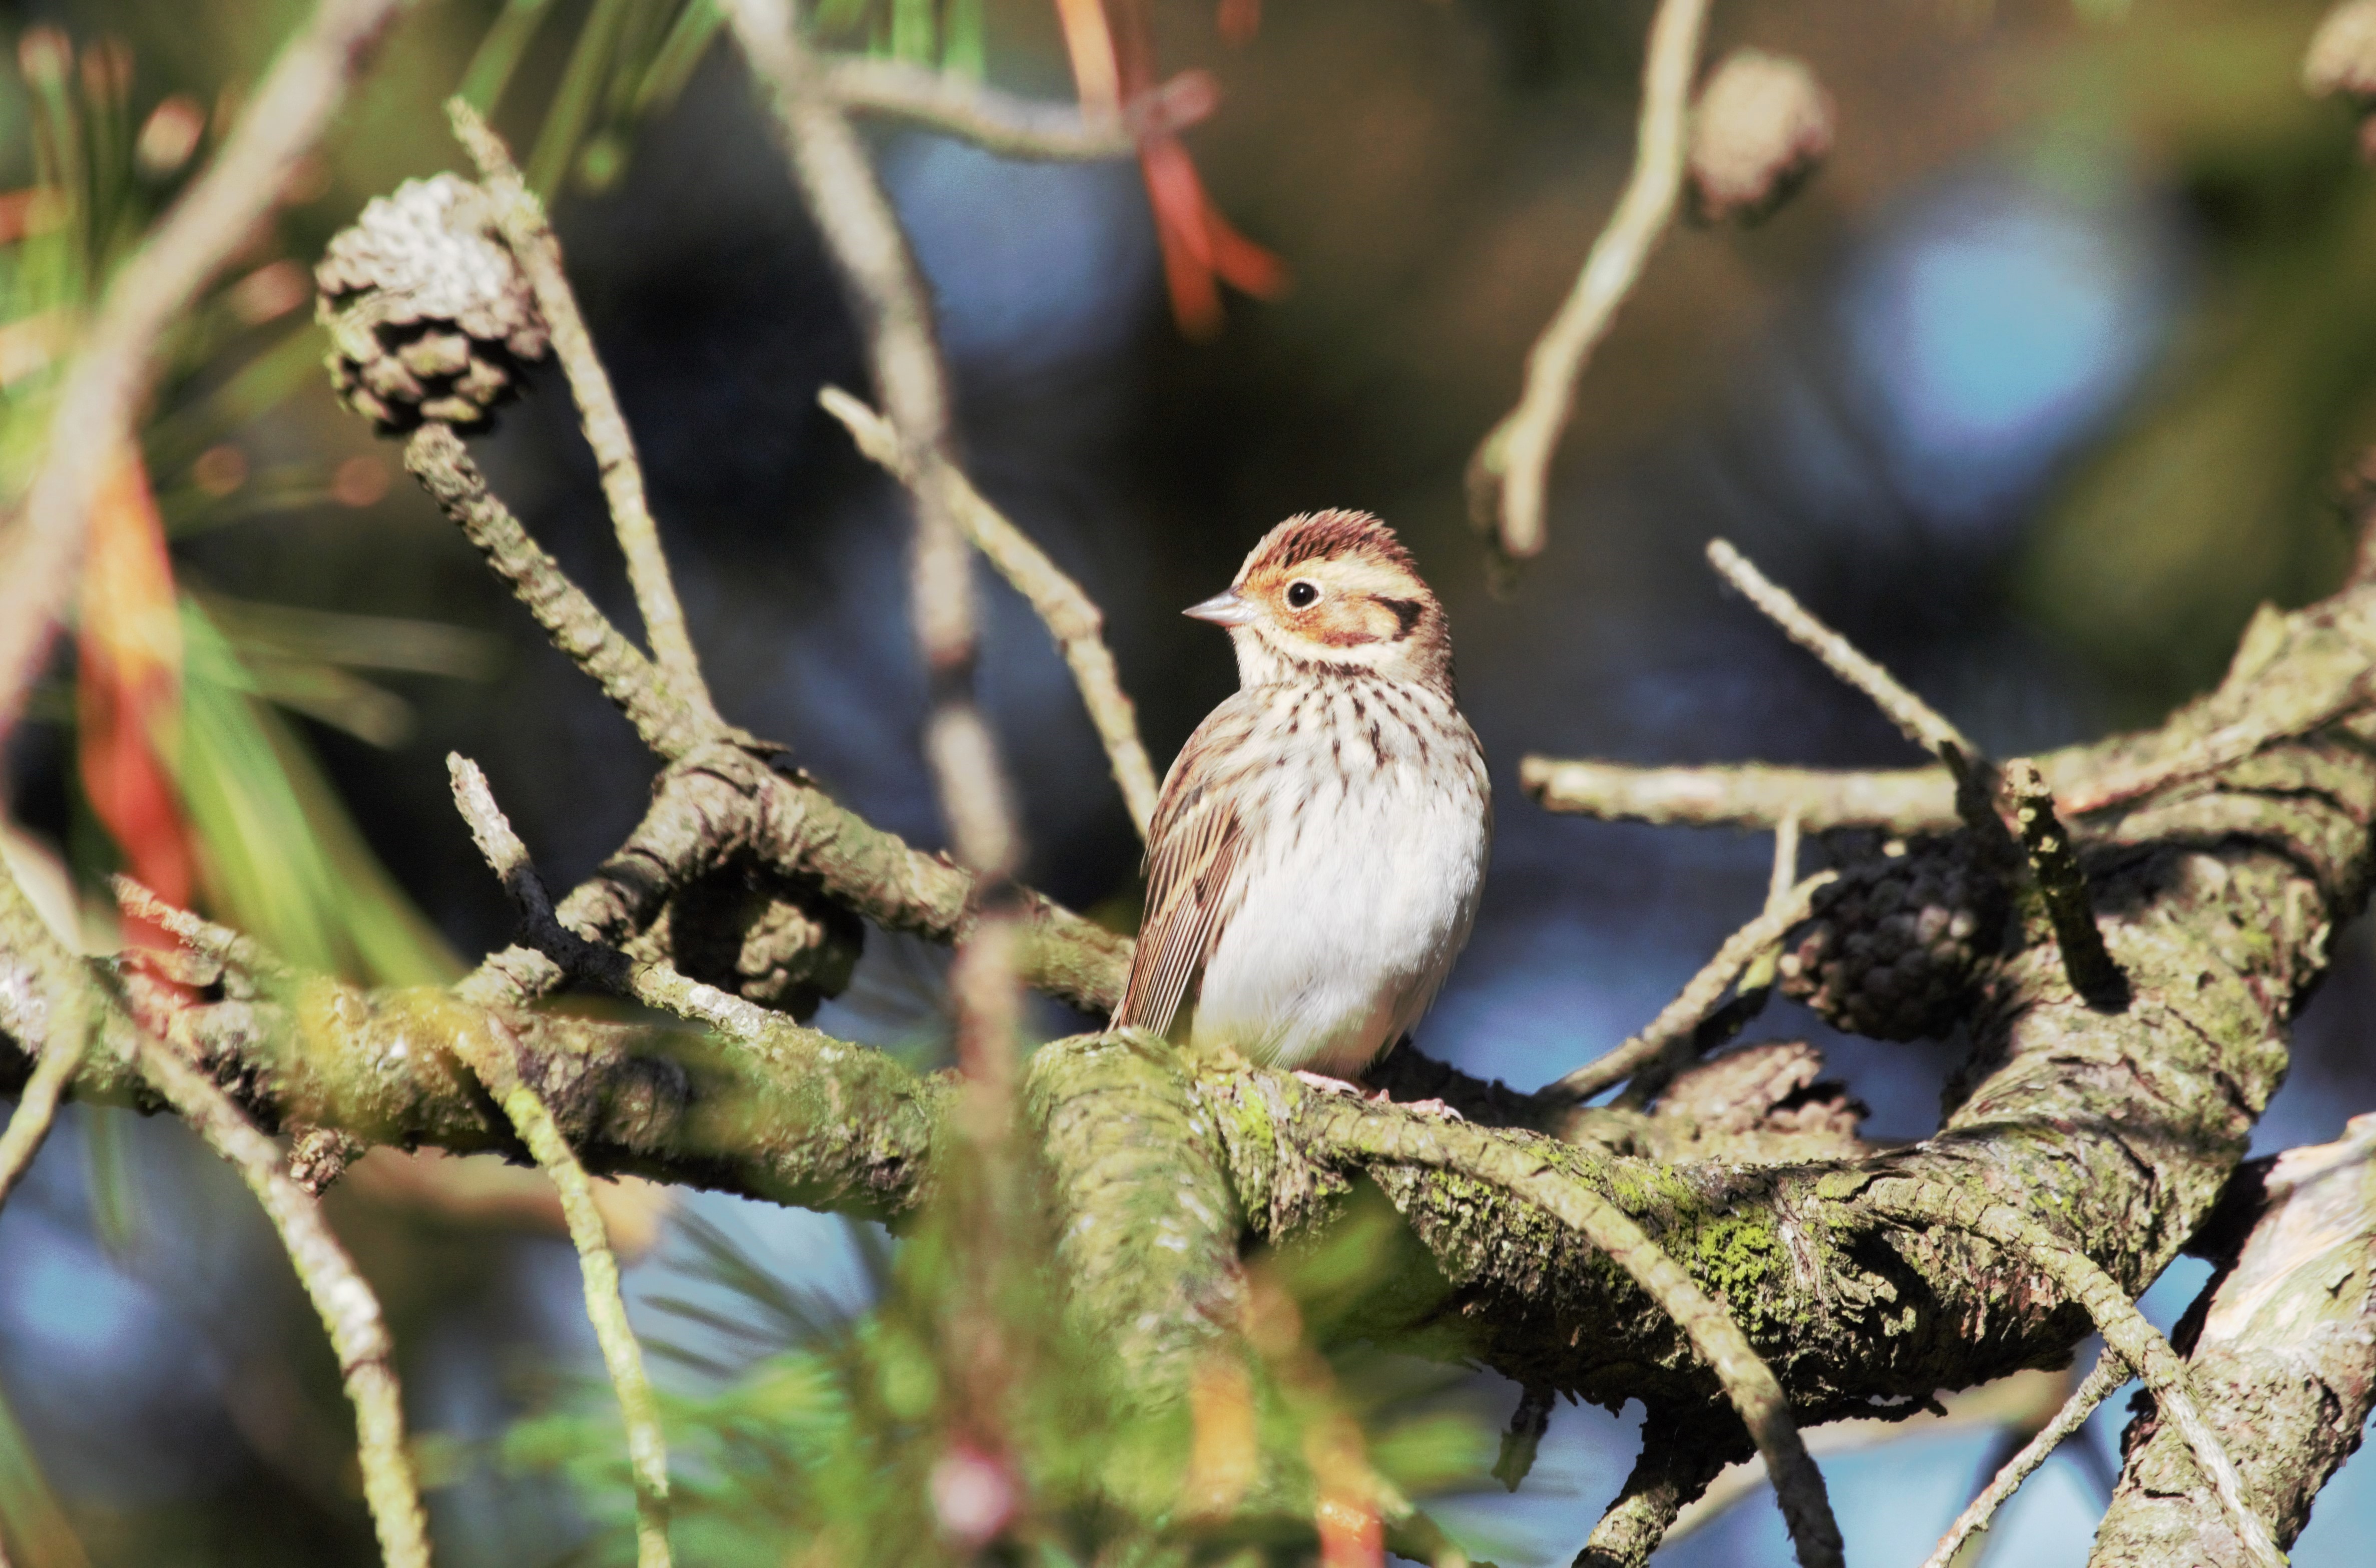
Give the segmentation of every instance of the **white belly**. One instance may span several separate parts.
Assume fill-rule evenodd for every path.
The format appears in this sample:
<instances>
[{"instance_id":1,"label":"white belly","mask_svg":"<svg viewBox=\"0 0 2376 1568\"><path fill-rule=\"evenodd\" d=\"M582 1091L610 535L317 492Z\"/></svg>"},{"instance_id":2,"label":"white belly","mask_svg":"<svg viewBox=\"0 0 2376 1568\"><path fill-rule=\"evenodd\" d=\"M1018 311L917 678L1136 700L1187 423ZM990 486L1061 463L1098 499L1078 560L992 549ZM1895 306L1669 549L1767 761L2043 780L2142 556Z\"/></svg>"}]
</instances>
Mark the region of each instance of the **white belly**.
<instances>
[{"instance_id":1,"label":"white belly","mask_svg":"<svg viewBox=\"0 0 2376 1568\"><path fill-rule=\"evenodd\" d=\"M1490 824L1483 777L1463 727L1468 753L1448 788L1442 751L1424 775L1418 758L1391 746L1383 766L1368 756L1290 813L1270 814L1271 827L1245 849L1245 897L1236 904L1201 979L1192 1028L1195 1040L1226 1042L1257 1061L1352 1075L1410 1028L1426 1010L1470 933L1489 849Z\"/></svg>"}]
</instances>

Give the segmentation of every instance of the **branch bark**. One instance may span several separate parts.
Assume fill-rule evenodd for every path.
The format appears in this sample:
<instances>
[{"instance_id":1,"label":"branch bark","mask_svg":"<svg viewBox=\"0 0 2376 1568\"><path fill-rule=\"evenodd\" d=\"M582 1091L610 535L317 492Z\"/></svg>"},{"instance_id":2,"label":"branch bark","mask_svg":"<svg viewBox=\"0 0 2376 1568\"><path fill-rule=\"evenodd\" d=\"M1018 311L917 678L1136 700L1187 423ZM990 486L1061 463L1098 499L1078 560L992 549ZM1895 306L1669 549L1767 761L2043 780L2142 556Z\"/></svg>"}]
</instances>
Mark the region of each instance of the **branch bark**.
<instances>
[{"instance_id":1,"label":"branch bark","mask_svg":"<svg viewBox=\"0 0 2376 1568\"><path fill-rule=\"evenodd\" d=\"M2248 1500L2269 1521L2277 1542L2289 1546L2307 1524L2317 1491L2358 1445L2376 1397L2376 1115L2362 1115L2335 1144L2288 1151L2265 1174L2264 1205L2239 1253L2221 1269L2179 1327L2181 1343L2191 1341L2188 1372L2206 1419L2236 1457ZM2227 1517L2189 1482L2182 1442L2161 1409L2139 1417L2126 1435L2123 1471L2089 1561L2097 1568L2186 1562L2226 1566L2249 1560Z\"/></svg>"}]
</instances>

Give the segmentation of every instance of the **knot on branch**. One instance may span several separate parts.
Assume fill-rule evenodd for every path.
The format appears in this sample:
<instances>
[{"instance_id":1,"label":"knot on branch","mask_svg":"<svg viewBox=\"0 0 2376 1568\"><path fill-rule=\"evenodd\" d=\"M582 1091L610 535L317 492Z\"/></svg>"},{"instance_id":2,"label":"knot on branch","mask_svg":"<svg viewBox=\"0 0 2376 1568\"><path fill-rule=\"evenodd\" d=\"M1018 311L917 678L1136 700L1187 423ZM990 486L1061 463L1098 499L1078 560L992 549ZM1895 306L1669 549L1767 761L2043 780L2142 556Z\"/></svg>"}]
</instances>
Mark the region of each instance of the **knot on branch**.
<instances>
[{"instance_id":1,"label":"knot on branch","mask_svg":"<svg viewBox=\"0 0 2376 1568\"><path fill-rule=\"evenodd\" d=\"M824 1001L846 990L863 945L864 921L847 906L831 900L815 878L794 878L742 860L707 872L673 894L650 926L625 948L632 957L668 964L687 977L805 1022Z\"/></svg>"},{"instance_id":2,"label":"knot on branch","mask_svg":"<svg viewBox=\"0 0 2376 1568\"><path fill-rule=\"evenodd\" d=\"M467 428L483 422L493 406L517 393L521 366L546 354L550 334L524 274L511 252L485 232L489 220L485 192L469 181L447 173L405 183L391 196L372 199L353 225L335 235L316 268L316 319L331 336L330 374L339 398L386 433L407 432L430 420Z\"/></svg>"},{"instance_id":3,"label":"knot on branch","mask_svg":"<svg viewBox=\"0 0 2376 1568\"><path fill-rule=\"evenodd\" d=\"M2005 881L1983 860L1968 834L1895 839L1863 832L1843 831L1824 836L1839 873L1837 881L1818 892L1812 918L1789 933L1779 966L1781 990L1843 1030L1879 1039L1910 1040L1945 1033L1971 994L1980 963L2000 951L2011 902Z\"/></svg>"}]
</instances>

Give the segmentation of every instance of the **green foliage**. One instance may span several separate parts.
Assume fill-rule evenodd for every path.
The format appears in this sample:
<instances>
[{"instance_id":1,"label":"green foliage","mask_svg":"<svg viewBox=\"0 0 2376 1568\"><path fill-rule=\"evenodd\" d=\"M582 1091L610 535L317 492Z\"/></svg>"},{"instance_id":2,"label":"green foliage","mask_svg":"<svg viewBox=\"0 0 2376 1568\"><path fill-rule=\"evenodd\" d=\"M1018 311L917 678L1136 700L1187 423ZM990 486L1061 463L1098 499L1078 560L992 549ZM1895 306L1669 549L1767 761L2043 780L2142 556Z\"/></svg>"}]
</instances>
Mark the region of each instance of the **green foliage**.
<instances>
[{"instance_id":1,"label":"green foliage","mask_svg":"<svg viewBox=\"0 0 2376 1568\"><path fill-rule=\"evenodd\" d=\"M944 1214L931 1217L894 1250L865 1228L851 1228L874 1304L855 1313L778 1277L698 1216L681 1220L689 1291L650 1301L676 1325L647 1342L687 1374L664 1400L672 1463L673 1542L682 1560L731 1568L799 1562L914 1563L973 1562L978 1542L951 1528L965 1484L1012 1487L1013 1507L985 1545L994 1560L1055 1565L1104 1562L1124 1543L1146 1562L1303 1561L1313 1551L1314 1439L1348 1417L1357 1425L1387 1519L1408 1515L1407 1498L1479 1487L1491 1458L1491 1432L1454 1393L1454 1373L1362 1346L1348 1317L1385 1250L1374 1222L1354 1221L1303 1254L1257 1264L1258 1277L1298 1303L1311 1339L1281 1354L1219 1349L1188 1407L1147 1410L1130 1400L1126 1372L1065 1331L1052 1269L1006 1269L997 1293L999 1397L989 1412L978 1408L980 1365L951 1365L951 1346L981 1342L950 1313L966 1299L964 1252ZM582 1555L588 1564L633 1561L632 1505L623 1434L604 1392L591 1387L512 1430L502 1450L509 1467L567 1476L599 1529Z\"/></svg>"}]
</instances>

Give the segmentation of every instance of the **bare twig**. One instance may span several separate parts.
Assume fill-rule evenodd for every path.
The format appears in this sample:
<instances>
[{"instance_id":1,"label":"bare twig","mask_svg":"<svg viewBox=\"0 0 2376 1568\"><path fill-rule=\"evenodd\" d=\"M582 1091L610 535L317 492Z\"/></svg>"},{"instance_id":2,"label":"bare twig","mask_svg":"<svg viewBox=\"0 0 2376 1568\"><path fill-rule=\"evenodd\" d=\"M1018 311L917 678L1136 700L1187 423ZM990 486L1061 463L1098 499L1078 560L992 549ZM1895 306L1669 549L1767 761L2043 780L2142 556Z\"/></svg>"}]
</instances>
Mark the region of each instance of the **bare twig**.
<instances>
[{"instance_id":1,"label":"bare twig","mask_svg":"<svg viewBox=\"0 0 2376 1568\"><path fill-rule=\"evenodd\" d=\"M1821 832L1842 826L1882 827L1902 834L1950 829L1957 824L1954 777L1941 767L1872 771L1842 771L1753 764L1692 766L1646 766L1592 759L1558 759L1531 755L1520 760L1521 787L1547 810L1610 820L1696 826L1730 826L1769 829L1795 812L1806 832Z\"/></svg>"},{"instance_id":2,"label":"bare twig","mask_svg":"<svg viewBox=\"0 0 2376 1568\"><path fill-rule=\"evenodd\" d=\"M46 1138L64 1091L80 1065L88 1045L89 1030L84 1020L71 1019L62 1028L53 1029L0 1138L0 1202L2 1206Z\"/></svg>"},{"instance_id":3,"label":"bare twig","mask_svg":"<svg viewBox=\"0 0 2376 1568\"><path fill-rule=\"evenodd\" d=\"M291 973L283 960L254 937L206 920L187 909L166 901L134 878L120 873L112 878L111 888L121 912L130 919L148 922L206 958L252 976L278 978Z\"/></svg>"},{"instance_id":4,"label":"bare twig","mask_svg":"<svg viewBox=\"0 0 2376 1568\"><path fill-rule=\"evenodd\" d=\"M862 452L908 484L937 483L947 512L1002 576L1032 605L1063 653L1138 832L1146 837L1158 791L1158 779L1139 734L1134 704L1123 687L1112 655L1103 641L1103 615L1094 600L1014 524L978 493L965 474L953 465L936 465L927 473L912 461L890 424L860 399L829 386L819 392L819 403L847 428Z\"/></svg>"},{"instance_id":5,"label":"bare twig","mask_svg":"<svg viewBox=\"0 0 2376 1568\"><path fill-rule=\"evenodd\" d=\"M1539 552L1545 541L1544 512L1549 465L1572 408L1576 381L1671 220L1681 188L1686 156L1690 88L1699 57L1710 0L1661 0L1648 32L1635 160L1631 177L1569 295L1529 352L1521 399L1484 439L1467 467L1467 493L1472 521L1509 557L1521 560Z\"/></svg>"},{"instance_id":6,"label":"bare twig","mask_svg":"<svg viewBox=\"0 0 2376 1568\"><path fill-rule=\"evenodd\" d=\"M1809 1456L1776 1375L1755 1351L1724 1303L1710 1296L1626 1214L1594 1188L1552 1165L1523 1143L1459 1123L1422 1121L1356 1103L1327 1107L1324 1114L1357 1119L1348 1140L1381 1160L1455 1172L1503 1188L1555 1217L1601 1251L1672 1318L1717 1381L1769 1467L1802 1568L1839 1568L1841 1541L1820 1472Z\"/></svg>"},{"instance_id":7,"label":"bare twig","mask_svg":"<svg viewBox=\"0 0 2376 1568\"><path fill-rule=\"evenodd\" d=\"M446 106L454 131L482 175L496 228L526 275L577 403L654 660L674 693L700 718L717 718L649 507L635 443L563 267L560 247L540 200L527 186L504 143L463 98L456 97Z\"/></svg>"},{"instance_id":8,"label":"bare twig","mask_svg":"<svg viewBox=\"0 0 2376 1568\"><path fill-rule=\"evenodd\" d=\"M592 677L655 753L671 759L726 731L713 714L698 709L659 675L647 659L621 635L491 492L460 439L446 424L431 422L412 434L405 448L406 466L507 582L558 647Z\"/></svg>"},{"instance_id":9,"label":"bare twig","mask_svg":"<svg viewBox=\"0 0 2376 1568\"><path fill-rule=\"evenodd\" d=\"M467 1058L554 1185L580 1265L586 1308L617 1396L626 1431L636 1494L638 1568L670 1568L668 1462L656 1401L621 1292L617 1263L588 1176L542 1099L522 1079L518 1042L503 1024L493 1022ZM480 849L531 924L557 932L551 899L526 850L475 764L451 754L448 762L455 800Z\"/></svg>"},{"instance_id":10,"label":"bare twig","mask_svg":"<svg viewBox=\"0 0 2376 1568\"><path fill-rule=\"evenodd\" d=\"M1954 726L1895 680L1893 675L1803 608L1786 589L1772 582L1727 540L1716 539L1705 549L1713 567L1794 641L1819 659L1836 676L1863 694L1911 740L1933 754L1944 757L1951 750L1970 760L1984 754Z\"/></svg>"},{"instance_id":11,"label":"bare twig","mask_svg":"<svg viewBox=\"0 0 2376 1568\"><path fill-rule=\"evenodd\" d=\"M895 116L969 141L993 153L1018 159L1083 160L1135 156L1141 134L1182 131L1209 116L1218 102L1218 86L1206 72L1182 72L1115 113L1023 99L948 73L890 58L840 57L819 63L825 91L846 110Z\"/></svg>"},{"instance_id":12,"label":"bare twig","mask_svg":"<svg viewBox=\"0 0 2376 1568\"><path fill-rule=\"evenodd\" d=\"M31 968L53 1022L42 1047L44 1059L70 1054L74 1039L105 1017L116 1038L127 1041L143 1077L238 1173L263 1206L331 1340L357 1420L358 1455L363 1487L386 1568L427 1568L430 1557L425 1518L406 1444L400 1389L392 1366L392 1346L378 1302L310 1196L284 1171L281 1152L213 1080L174 1048L113 1009L83 966L42 924L7 867L0 861L0 951Z\"/></svg>"},{"instance_id":13,"label":"bare twig","mask_svg":"<svg viewBox=\"0 0 2376 1568\"><path fill-rule=\"evenodd\" d=\"M1837 878L1835 873L1826 871L1806 879L1726 940L1714 957L1643 1031L1538 1091L1538 1100L1557 1104L1574 1104L1650 1066L1682 1045L1687 1046L1694 1030L1716 1007L1729 986L1752 961L1809 915L1815 893Z\"/></svg>"},{"instance_id":14,"label":"bare twig","mask_svg":"<svg viewBox=\"0 0 2376 1568\"><path fill-rule=\"evenodd\" d=\"M1893 1180L1875 1184L1864 1200L1873 1211L1909 1225L1950 1224L2013 1251L2053 1280L2059 1289L2087 1311L2109 1347L2142 1378L2164 1415L2178 1429L2215 1491L2249 1559L2260 1568L2279 1568L2287 1560L2245 1499L2238 1471L2189 1392L2184 1361L2144 1316L2119 1284L2088 1256L2018 1209L1947 1183Z\"/></svg>"},{"instance_id":15,"label":"bare twig","mask_svg":"<svg viewBox=\"0 0 2376 1568\"><path fill-rule=\"evenodd\" d=\"M400 1389L392 1364L392 1347L376 1298L323 1218L317 1203L286 1172L279 1146L262 1133L215 1083L172 1048L143 1033L139 1063L143 1075L219 1155L233 1165L266 1211L331 1339L358 1420L360 1466L386 1568L425 1568L431 1559L424 1516L406 1443Z\"/></svg>"},{"instance_id":16,"label":"bare twig","mask_svg":"<svg viewBox=\"0 0 2376 1568\"><path fill-rule=\"evenodd\" d=\"M2074 853L2069 834L2055 814L2055 799L2035 764L2021 758L2006 766L2004 781L2037 888L2044 901L2073 989L2093 1005L2125 1006L2131 992L2126 979L2106 946L2097 922L2085 872Z\"/></svg>"},{"instance_id":17,"label":"bare twig","mask_svg":"<svg viewBox=\"0 0 2376 1568\"><path fill-rule=\"evenodd\" d=\"M11 728L38 671L82 555L89 517L104 476L127 453L133 425L155 374L159 341L279 198L292 170L318 139L401 0L321 0L304 27L283 47L216 156L112 279L57 397L42 460L30 483L22 515L0 551L0 734Z\"/></svg>"},{"instance_id":18,"label":"bare twig","mask_svg":"<svg viewBox=\"0 0 2376 1568\"><path fill-rule=\"evenodd\" d=\"M2127 1363L2109 1347L2099 1356L2093 1369L2045 1427L2003 1466L1982 1491L1954 1522L1921 1568L1949 1568L1968 1538L1988 1528L1994 1514L2070 1435L2081 1428L2099 1405L2132 1376Z\"/></svg>"}]
</instances>

